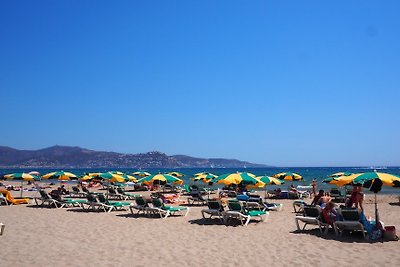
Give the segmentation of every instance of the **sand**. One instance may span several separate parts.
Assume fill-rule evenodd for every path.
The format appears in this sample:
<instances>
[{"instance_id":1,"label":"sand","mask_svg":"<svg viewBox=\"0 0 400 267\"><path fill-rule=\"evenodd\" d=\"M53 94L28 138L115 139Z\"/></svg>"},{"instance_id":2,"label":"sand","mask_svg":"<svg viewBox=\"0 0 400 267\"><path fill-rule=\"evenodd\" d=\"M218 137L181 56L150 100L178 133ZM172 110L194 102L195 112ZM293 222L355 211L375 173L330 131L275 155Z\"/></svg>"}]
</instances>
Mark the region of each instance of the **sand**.
<instances>
[{"instance_id":1,"label":"sand","mask_svg":"<svg viewBox=\"0 0 400 267\"><path fill-rule=\"evenodd\" d=\"M333 232L323 235L312 225L306 232L297 233L291 200L278 200L285 205L283 211L270 213L268 220L263 223L252 222L247 226L226 226L215 220L208 222L202 221L200 210L205 207L192 207L187 217L171 217L164 219L133 215L125 211L103 212L88 212L73 208L59 209L39 208L32 205L8 206L0 206L0 222L6 224L4 235L0 237L1 248L0 252L1 266L159 266L203 266L207 265L218 266L266 266L272 264L282 266L337 266L400 266L400 243L395 241L387 242L374 242L366 241L359 235L336 237ZM394 196L378 195L381 218L386 225L395 225L400 233L400 206L388 203L399 202ZM374 206L369 195L365 205L366 215L373 216Z\"/></svg>"}]
</instances>

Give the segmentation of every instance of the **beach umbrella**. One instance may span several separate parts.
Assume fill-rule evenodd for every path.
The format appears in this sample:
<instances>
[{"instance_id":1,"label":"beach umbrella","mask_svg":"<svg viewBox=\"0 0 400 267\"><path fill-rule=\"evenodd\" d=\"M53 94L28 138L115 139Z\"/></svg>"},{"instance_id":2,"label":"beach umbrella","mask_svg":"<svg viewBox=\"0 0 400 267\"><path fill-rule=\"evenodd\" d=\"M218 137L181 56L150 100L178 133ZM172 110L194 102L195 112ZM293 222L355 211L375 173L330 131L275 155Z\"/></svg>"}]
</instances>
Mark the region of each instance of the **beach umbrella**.
<instances>
[{"instance_id":1,"label":"beach umbrella","mask_svg":"<svg viewBox=\"0 0 400 267\"><path fill-rule=\"evenodd\" d=\"M77 179L79 178L74 174L70 172L58 171L60 172L53 172L46 174L41 177L44 179L57 179L61 181L66 181L70 180Z\"/></svg>"},{"instance_id":2,"label":"beach umbrella","mask_svg":"<svg viewBox=\"0 0 400 267\"><path fill-rule=\"evenodd\" d=\"M267 194L266 185L280 185L285 183L285 182L276 178L268 176L259 176L255 178L257 179L264 183L262 186L262 184L256 185L249 185L245 188L260 188L264 187L265 189L265 198Z\"/></svg>"},{"instance_id":3,"label":"beach umbrella","mask_svg":"<svg viewBox=\"0 0 400 267\"><path fill-rule=\"evenodd\" d=\"M167 174L162 174L158 173L160 174L151 175L138 180L138 183L143 183L148 185L153 184L165 184L169 183L174 184L183 184L183 181L180 179L174 176Z\"/></svg>"},{"instance_id":4,"label":"beach umbrella","mask_svg":"<svg viewBox=\"0 0 400 267\"><path fill-rule=\"evenodd\" d=\"M175 172L169 172L166 174L179 178L184 176L184 174L183 173Z\"/></svg>"},{"instance_id":5,"label":"beach umbrella","mask_svg":"<svg viewBox=\"0 0 400 267\"><path fill-rule=\"evenodd\" d=\"M279 185L284 184L284 181L278 179L273 177L267 176L257 176L259 177L255 177L257 178L263 182L267 185Z\"/></svg>"},{"instance_id":6,"label":"beach umbrella","mask_svg":"<svg viewBox=\"0 0 400 267\"><path fill-rule=\"evenodd\" d=\"M83 176L79 178L79 179L83 181L90 180L94 178L94 176L91 176L87 174Z\"/></svg>"},{"instance_id":7,"label":"beach umbrella","mask_svg":"<svg viewBox=\"0 0 400 267\"><path fill-rule=\"evenodd\" d=\"M352 183L355 184L361 184L365 187L370 188L370 191L373 191L375 195L375 220L377 224L379 221L379 217L377 201L377 194L381 189L381 185L395 187L400 187L400 177L392 174L387 173L375 172L368 172L366 173L361 173L357 174L355 179L354 179Z\"/></svg>"},{"instance_id":8,"label":"beach umbrella","mask_svg":"<svg viewBox=\"0 0 400 267\"><path fill-rule=\"evenodd\" d=\"M194 177L202 176L207 175L212 175L216 176L212 173L208 172L200 172L195 174L194 173Z\"/></svg>"},{"instance_id":9,"label":"beach umbrella","mask_svg":"<svg viewBox=\"0 0 400 267\"><path fill-rule=\"evenodd\" d=\"M238 185L240 184L245 185L252 185L257 187L262 186L263 186L264 183L256 178L255 177L255 176L248 173L243 173L238 172L234 173L230 173L218 176L218 177L213 180L218 184L231 185L233 184Z\"/></svg>"},{"instance_id":10,"label":"beach umbrella","mask_svg":"<svg viewBox=\"0 0 400 267\"><path fill-rule=\"evenodd\" d=\"M31 171L27 174L35 175L36 176L40 176L40 173L37 171Z\"/></svg>"},{"instance_id":11,"label":"beach umbrella","mask_svg":"<svg viewBox=\"0 0 400 267\"><path fill-rule=\"evenodd\" d=\"M379 179L382 183L383 185L388 186L395 187L399 187L400 183L400 177L392 174L387 173L375 172L368 172L366 173L361 173L357 174L352 182L354 184L362 184L366 187L370 187L373 182L375 179Z\"/></svg>"},{"instance_id":12,"label":"beach umbrella","mask_svg":"<svg viewBox=\"0 0 400 267\"><path fill-rule=\"evenodd\" d=\"M328 176L328 178L337 178L343 176L349 176L353 174L349 172L336 172L338 173L334 173Z\"/></svg>"},{"instance_id":13,"label":"beach umbrella","mask_svg":"<svg viewBox=\"0 0 400 267\"><path fill-rule=\"evenodd\" d=\"M138 180L133 176L125 174L122 174L124 175L120 175L128 182L130 181L131 182L137 182Z\"/></svg>"},{"instance_id":14,"label":"beach umbrella","mask_svg":"<svg viewBox=\"0 0 400 267\"><path fill-rule=\"evenodd\" d=\"M327 180L326 178L326 183L327 183L338 186L339 187L348 185L352 184L354 179L357 178L360 173L355 173L357 174L353 174L345 176L341 176L332 178L332 180Z\"/></svg>"},{"instance_id":15,"label":"beach umbrella","mask_svg":"<svg viewBox=\"0 0 400 267\"><path fill-rule=\"evenodd\" d=\"M274 175L273 177L276 178L283 180L290 181L299 181L303 179L302 176L296 173L292 172L282 172Z\"/></svg>"},{"instance_id":16,"label":"beach umbrella","mask_svg":"<svg viewBox=\"0 0 400 267\"><path fill-rule=\"evenodd\" d=\"M101 173L97 176L95 176L95 178L99 178L103 180L109 182L107 183L117 182L122 183L127 181L128 180L129 182L129 179L125 179L125 178L118 174L109 172L104 172L106 173Z\"/></svg>"},{"instance_id":17,"label":"beach umbrella","mask_svg":"<svg viewBox=\"0 0 400 267\"><path fill-rule=\"evenodd\" d=\"M195 176L193 179L193 181L201 181L205 183L208 183L212 181L212 179L216 178L217 176L213 174L209 174L203 173L205 174Z\"/></svg>"},{"instance_id":18,"label":"beach umbrella","mask_svg":"<svg viewBox=\"0 0 400 267\"><path fill-rule=\"evenodd\" d=\"M150 176L151 174L147 172L141 171L136 171L138 172L133 172L132 175L143 177Z\"/></svg>"},{"instance_id":19,"label":"beach umbrella","mask_svg":"<svg viewBox=\"0 0 400 267\"><path fill-rule=\"evenodd\" d=\"M38 176L26 173L14 173L10 174L4 175L4 178L8 179L19 180L21 181L20 194L21 198L22 197L23 191L23 181L39 181L40 179Z\"/></svg>"}]
</instances>

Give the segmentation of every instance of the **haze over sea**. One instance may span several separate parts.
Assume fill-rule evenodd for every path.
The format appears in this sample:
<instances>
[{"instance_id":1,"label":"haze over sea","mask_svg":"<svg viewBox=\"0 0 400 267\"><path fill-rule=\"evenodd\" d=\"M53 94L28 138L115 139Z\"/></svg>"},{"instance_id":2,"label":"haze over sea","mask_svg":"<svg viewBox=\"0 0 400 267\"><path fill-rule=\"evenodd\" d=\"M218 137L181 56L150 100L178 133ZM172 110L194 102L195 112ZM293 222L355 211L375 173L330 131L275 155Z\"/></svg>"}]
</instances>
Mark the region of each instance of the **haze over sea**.
<instances>
[{"instance_id":1,"label":"haze over sea","mask_svg":"<svg viewBox=\"0 0 400 267\"><path fill-rule=\"evenodd\" d=\"M286 188L292 184L305 186L310 185L311 181L315 178L318 184L318 189L328 189L336 186L321 183L329 175L338 172L344 171L353 173L366 172L370 172L375 171L389 173L400 176L400 167L318 167L289 167L285 168L277 167L269 167L267 168L197 168L188 168L162 169L158 168L140 169L142 171L147 171L153 174L160 172L175 171L183 173L185 176L182 178L185 183L191 184L195 183L191 179L194 174L200 172L210 172L219 175L227 173L232 173L237 171L242 172L249 172L259 176L264 175L271 176L279 172L290 171L298 173L303 176L303 181L295 182L286 181L280 188ZM19 172L28 172L34 170L38 170L42 175L54 171L58 171L61 169L0 169L0 174ZM111 171L115 169L62 169L65 171L69 171L77 175L82 175L86 172L102 172ZM392 188L384 186L380 193L389 194L400 192L398 188ZM139 169L129 168L117 169L128 174L137 171ZM266 189L274 189L277 187L269 184ZM207 186L201 182L197 182L197 184ZM369 193L368 189L364 189L365 193ZM48 182L56 182L54 181L48 180Z\"/></svg>"}]
</instances>

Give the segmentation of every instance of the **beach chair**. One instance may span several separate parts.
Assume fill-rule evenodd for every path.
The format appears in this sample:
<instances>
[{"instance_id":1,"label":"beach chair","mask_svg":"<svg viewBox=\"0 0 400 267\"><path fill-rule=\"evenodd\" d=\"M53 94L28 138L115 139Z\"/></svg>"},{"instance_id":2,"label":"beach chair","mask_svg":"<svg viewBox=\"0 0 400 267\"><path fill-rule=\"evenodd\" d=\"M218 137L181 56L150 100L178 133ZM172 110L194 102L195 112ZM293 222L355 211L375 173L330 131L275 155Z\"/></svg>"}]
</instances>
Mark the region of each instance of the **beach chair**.
<instances>
[{"instance_id":1,"label":"beach chair","mask_svg":"<svg viewBox=\"0 0 400 267\"><path fill-rule=\"evenodd\" d=\"M123 210L123 209L127 210L131 204L130 202L111 201L108 200L104 195L105 194L98 194L97 197L98 201L102 204L103 209L106 210L108 207L108 212L110 212L113 210Z\"/></svg>"},{"instance_id":2,"label":"beach chair","mask_svg":"<svg viewBox=\"0 0 400 267\"><path fill-rule=\"evenodd\" d=\"M364 238L366 238L365 231L364 227L360 220L360 214L361 214L360 210L351 208L341 208L343 209L339 209L339 213L341 216L342 220L334 222L334 227L335 233L338 237L338 235L342 236L344 230L355 231L361 231L363 235Z\"/></svg>"},{"instance_id":3,"label":"beach chair","mask_svg":"<svg viewBox=\"0 0 400 267\"><path fill-rule=\"evenodd\" d=\"M13 197L10 191L2 189L1 191L0 189L0 195L4 196L2 197L3 201L7 204L5 205L14 205L25 204L29 204L29 198L19 198Z\"/></svg>"},{"instance_id":4,"label":"beach chair","mask_svg":"<svg viewBox=\"0 0 400 267\"><path fill-rule=\"evenodd\" d=\"M0 194L0 206L3 202L5 205L9 205L9 204L6 197L2 194Z\"/></svg>"},{"instance_id":5,"label":"beach chair","mask_svg":"<svg viewBox=\"0 0 400 267\"><path fill-rule=\"evenodd\" d=\"M109 187L108 190L108 197L111 198L119 199L123 200L127 200L128 198L128 196L126 196L117 192L114 188L115 187Z\"/></svg>"},{"instance_id":6,"label":"beach chair","mask_svg":"<svg viewBox=\"0 0 400 267\"><path fill-rule=\"evenodd\" d=\"M96 208L100 209L101 208L105 211L107 211L102 203L99 202L96 195L92 193L88 193L90 194L87 194L87 202L84 204L88 205L88 207L87 209L90 209L95 210ZM82 206L83 209L85 209L85 208L86 207Z\"/></svg>"},{"instance_id":7,"label":"beach chair","mask_svg":"<svg viewBox=\"0 0 400 267\"><path fill-rule=\"evenodd\" d=\"M329 224L325 223L323 219L321 208L319 206L309 205L304 205L303 208L303 216L296 216L295 219L296 224L298 232L299 231L304 231L307 225L311 224L312 225L316 225L318 226L321 233L327 233L329 229ZM303 227L301 230L299 222L301 222L300 221L304 223Z\"/></svg>"},{"instance_id":8,"label":"beach chair","mask_svg":"<svg viewBox=\"0 0 400 267\"><path fill-rule=\"evenodd\" d=\"M160 198L155 198L153 199L152 200L152 207L148 208L149 213L157 214L162 218L166 218L171 215L177 214L177 213L182 215L185 216L187 215L190 209L188 207L174 206L168 206L164 205L164 204Z\"/></svg>"},{"instance_id":9,"label":"beach chair","mask_svg":"<svg viewBox=\"0 0 400 267\"><path fill-rule=\"evenodd\" d=\"M36 205L41 206L45 206L43 205L47 204L49 208L53 206L57 208L62 208L67 204L65 203L64 203L51 197L48 193L43 190L39 190L40 197L36 197L34 198ZM38 200L42 201L41 202L39 205Z\"/></svg>"},{"instance_id":10,"label":"beach chair","mask_svg":"<svg viewBox=\"0 0 400 267\"><path fill-rule=\"evenodd\" d=\"M332 188L331 190L330 188L330 195L334 200L336 202L345 202L345 196L343 196L340 190L336 188Z\"/></svg>"},{"instance_id":11,"label":"beach chair","mask_svg":"<svg viewBox=\"0 0 400 267\"><path fill-rule=\"evenodd\" d=\"M252 218L260 218L260 221L264 222L269 214L267 211L257 210L249 210L245 209L242 203L238 201L234 201L230 200L228 203L229 210L224 213L224 220L226 224L232 219L236 219L240 220L241 224L245 226L249 223Z\"/></svg>"},{"instance_id":12,"label":"beach chair","mask_svg":"<svg viewBox=\"0 0 400 267\"><path fill-rule=\"evenodd\" d=\"M64 198L62 201L62 203L65 205L62 207L79 207L84 208L84 204L87 204L88 202L88 201L84 199L80 199Z\"/></svg>"},{"instance_id":13,"label":"beach chair","mask_svg":"<svg viewBox=\"0 0 400 267\"><path fill-rule=\"evenodd\" d=\"M117 192L122 195L127 197L127 199L130 199L134 200L139 197L142 197L142 195L138 194L132 194L126 193L124 189L120 187L117 187Z\"/></svg>"},{"instance_id":14,"label":"beach chair","mask_svg":"<svg viewBox=\"0 0 400 267\"><path fill-rule=\"evenodd\" d=\"M217 200L208 200L207 203L208 209L205 209L201 210L202 215L203 219L212 219L213 216L218 217L222 222L224 219L224 208L221 202ZM204 215L208 214L209 216L208 218Z\"/></svg>"},{"instance_id":15,"label":"beach chair","mask_svg":"<svg viewBox=\"0 0 400 267\"><path fill-rule=\"evenodd\" d=\"M260 196L256 195L250 195L252 196L248 198L246 202L246 207L250 209L253 206L257 208L257 205L250 203L257 203L263 211L281 211L283 208L283 204L277 203L271 203L263 201L263 200ZM239 201L239 196L237 198Z\"/></svg>"},{"instance_id":16,"label":"beach chair","mask_svg":"<svg viewBox=\"0 0 400 267\"><path fill-rule=\"evenodd\" d=\"M149 208L149 206L146 200L142 197L138 197L135 199L136 205L130 205L129 208L132 214L134 214L134 210L137 210L136 214L140 214L140 212L143 212L143 214L147 214L147 212Z\"/></svg>"},{"instance_id":17,"label":"beach chair","mask_svg":"<svg viewBox=\"0 0 400 267\"><path fill-rule=\"evenodd\" d=\"M297 213L303 212L303 206L308 204L303 200L295 200L293 203L294 212Z\"/></svg>"},{"instance_id":18,"label":"beach chair","mask_svg":"<svg viewBox=\"0 0 400 267\"><path fill-rule=\"evenodd\" d=\"M187 199L187 201L189 205L193 205L198 204L203 205L207 204L207 200L203 198L203 197L200 191L192 191Z\"/></svg>"},{"instance_id":19,"label":"beach chair","mask_svg":"<svg viewBox=\"0 0 400 267\"><path fill-rule=\"evenodd\" d=\"M76 186L72 186L72 190L71 195L73 197L86 197L87 193L85 192L80 191L80 189Z\"/></svg>"}]
</instances>

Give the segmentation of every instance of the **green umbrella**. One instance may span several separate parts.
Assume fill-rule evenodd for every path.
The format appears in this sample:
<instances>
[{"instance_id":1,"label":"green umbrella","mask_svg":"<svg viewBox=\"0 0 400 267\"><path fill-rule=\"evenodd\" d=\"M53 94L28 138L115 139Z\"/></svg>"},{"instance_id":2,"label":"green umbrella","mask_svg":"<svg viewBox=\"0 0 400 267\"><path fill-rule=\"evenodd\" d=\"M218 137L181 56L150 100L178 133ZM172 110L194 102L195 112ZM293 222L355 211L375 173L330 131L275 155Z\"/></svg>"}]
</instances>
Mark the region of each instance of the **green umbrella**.
<instances>
[{"instance_id":1,"label":"green umbrella","mask_svg":"<svg viewBox=\"0 0 400 267\"><path fill-rule=\"evenodd\" d=\"M14 173L10 174L4 175L4 178L9 179L17 180L21 180L20 195L20 197L22 197L23 191L23 181L40 181L40 179L38 176L26 173Z\"/></svg>"},{"instance_id":2,"label":"green umbrella","mask_svg":"<svg viewBox=\"0 0 400 267\"><path fill-rule=\"evenodd\" d=\"M180 179L174 176L166 174L154 174L156 175L151 175L138 180L138 183L143 183L148 185L151 184L155 183L156 184L164 184L168 183L177 184L183 184L183 181Z\"/></svg>"}]
</instances>

